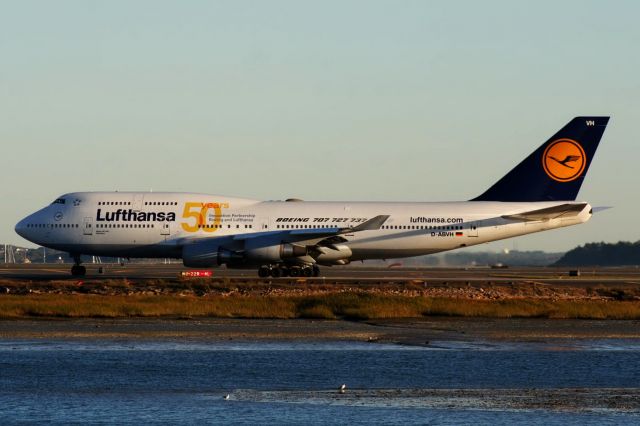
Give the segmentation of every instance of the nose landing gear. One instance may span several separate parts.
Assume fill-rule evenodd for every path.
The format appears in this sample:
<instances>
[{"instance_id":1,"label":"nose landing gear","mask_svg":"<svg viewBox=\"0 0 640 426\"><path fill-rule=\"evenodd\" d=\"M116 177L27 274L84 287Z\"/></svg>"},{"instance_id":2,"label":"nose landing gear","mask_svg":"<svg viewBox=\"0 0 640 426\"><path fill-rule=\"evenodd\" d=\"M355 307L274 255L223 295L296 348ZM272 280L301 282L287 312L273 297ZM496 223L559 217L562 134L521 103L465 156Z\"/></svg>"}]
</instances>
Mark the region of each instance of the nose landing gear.
<instances>
[{"instance_id":1,"label":"nose landing gear","mask_svg":"<svg viewBox=\"0 0 640 426\"><path fill-rule=\"evenodd\" d=\"M81 260L80 255L73 254L72 256L75 264L72 266L71 271L72 276L85 276L86 274L86 269L85 267L81 265Z\"/></svg>"},{"instance_id":2,"label":"nose landing gear","mask_svg":"<svg viewBox=\"0 0 640 426\"><path fill-rule=\"evenodd\" d=\"M74 276L85 276L86 274L86 269L84 266L80 265L73 265L71 269L71 274Z\"/></svg>"}]
</instances>

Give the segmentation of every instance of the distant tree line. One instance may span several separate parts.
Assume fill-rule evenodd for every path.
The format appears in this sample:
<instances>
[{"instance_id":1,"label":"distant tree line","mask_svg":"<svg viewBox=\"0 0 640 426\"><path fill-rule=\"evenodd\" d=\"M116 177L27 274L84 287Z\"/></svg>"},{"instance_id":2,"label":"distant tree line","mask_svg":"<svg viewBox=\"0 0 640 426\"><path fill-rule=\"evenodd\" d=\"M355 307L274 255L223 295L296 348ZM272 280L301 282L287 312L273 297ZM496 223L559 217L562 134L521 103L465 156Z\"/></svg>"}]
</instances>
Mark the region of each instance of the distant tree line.
<instances>
[{"instance_id":1,"label":"distant tree line","mask_svg":"<svg viewBox=\"0 0 640 426\"><path fill-rule=\"evenodd\" d=\"M588 243L568 251L565 255L554 264L554 266L623 266L640 265L640 241L634 242L627 242L621 241L617 243Z\"/></svg>"}]
</instances>

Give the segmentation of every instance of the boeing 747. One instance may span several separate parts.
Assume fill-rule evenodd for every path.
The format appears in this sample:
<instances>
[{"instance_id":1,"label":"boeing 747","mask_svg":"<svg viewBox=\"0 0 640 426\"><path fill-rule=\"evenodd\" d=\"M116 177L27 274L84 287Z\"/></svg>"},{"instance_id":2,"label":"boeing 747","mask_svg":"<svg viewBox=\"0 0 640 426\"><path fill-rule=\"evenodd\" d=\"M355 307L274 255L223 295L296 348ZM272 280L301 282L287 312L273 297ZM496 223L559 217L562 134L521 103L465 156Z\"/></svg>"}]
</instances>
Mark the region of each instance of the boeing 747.
<instances>
[{"instance_id":1,"label":"boeing 747","mask_svg":"<svg viewBox=\"0 0 640 426\"><path fill-rule=\"evenodd\" d=\"M257 268L259 276L318 276L320 265L344 265L357 260L396 258L425 255L517 236L584 223L592 217L592 207L586 202L575 200L610 117L576 117L484 193L469 201L447 202L313 202L291 199L284 201L265 201L197 193L141 192L75 192L60 196L49 205L21 220L15 227L17 233L34 244L71 253L75 263L71 270L72 275L86 275L86 269L81 264L81 255L90 255L132 258L181 258L186 267L214 268L224 264L229 268Z\"/></svg>"}]
</instances>

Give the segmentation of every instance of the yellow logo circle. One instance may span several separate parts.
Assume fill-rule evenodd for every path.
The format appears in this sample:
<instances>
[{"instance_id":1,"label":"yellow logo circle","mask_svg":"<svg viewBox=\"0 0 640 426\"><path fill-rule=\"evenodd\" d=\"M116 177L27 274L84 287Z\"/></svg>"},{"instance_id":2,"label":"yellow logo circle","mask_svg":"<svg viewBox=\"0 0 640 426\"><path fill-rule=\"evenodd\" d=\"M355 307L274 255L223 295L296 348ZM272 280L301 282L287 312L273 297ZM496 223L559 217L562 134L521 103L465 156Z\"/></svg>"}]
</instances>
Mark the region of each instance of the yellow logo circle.
<instances>
[{"instance_id":1,"label":"yellow logo circle","mask_svg":"<svg viewBox=\"0 0 640 426\"><path fill-rule=\"evenodd\" d=\"M586 165L586 158L584 150L578 142L570 139L558 139L550 144L545 150L542 159L544 169L548 176L553 179L560 182L566 182L573 181L581 175Z\"/></svg>"}]
</instances>

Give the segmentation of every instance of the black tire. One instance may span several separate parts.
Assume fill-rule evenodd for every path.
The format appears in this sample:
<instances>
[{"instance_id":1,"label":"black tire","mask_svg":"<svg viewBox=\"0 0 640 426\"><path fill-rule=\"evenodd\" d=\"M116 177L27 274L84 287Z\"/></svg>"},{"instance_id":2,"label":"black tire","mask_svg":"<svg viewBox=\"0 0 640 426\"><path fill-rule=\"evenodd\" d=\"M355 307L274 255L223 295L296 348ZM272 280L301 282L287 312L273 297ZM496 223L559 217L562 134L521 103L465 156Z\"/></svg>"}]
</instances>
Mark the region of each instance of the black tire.
<instances>
[{"instance_id":1,"label":"black tire","mask_svg":"<svg viewBox=\"0 0 640 426\"><path fill-rule=\"evenodd\" d=\"M74 265L73 267L72 265L71 272L72 276L85 276L86 274L86 269L84 266L78 265Z\"/></svg>"},{"instance_id":2,"label":"black tire","mask_svg":"<svg viewBox=\"0 0 640 426\"><path fill-rule=\"evenodd\" d=\"M269 276L270 274L270 270L269 268L265 266L261 266L258 270L258 276L262 278L265 278Z\"/></svg>"},{"instance_id":3,"label":"black tire","mask_svg":"<svg viewBox=\"0 0 640 426\"><path fill-rule=\"evenodd\" d=\"M320 274L320 268L316 265L314 265L312 269L313 274L312 272L313 277L318 277Z\"/></svg>"},{"instance_id":4,"label":"black tire","mask_svg":"<svg viewBox=\"0 0 640 426\"><path fill-rule=\"evenodd\" d=\"M270 272L272 277L275 278L279 278L281 275L281 270L277 267L273 267Z\"/></svg>"},{"instance_id":5,"label":"black tire","mask_svg":"<svg viewBox=\"0 0 640 426\"><path fill-rule=\"evenodd\" d=\"M283 266L281 267L280 268L281 272L281 276L284 277L285 277L289 276L290 272L290 269L288 267L284 266Z\"/></svg>"},{"instance_id":6,"label":"black tire","mask_svg":"<svg viewBox=\"0 0 640 426\"><path fill-rule=\"evenodd\" d=\"M300 276L300 268L298 267L291 267L289 271L289 275L292 277L296 277Z\"/></svg>"},{"instance_id":7,"label":"black tire","mask_svg":"<svg viewBox=\"0 0 640 426\"><path fill-rule=\"evenodd\" d=\"M306 267L302 269L302 275L305 277L311 277L313 273L311 267Z\"/></svg>"}]
</instances>

